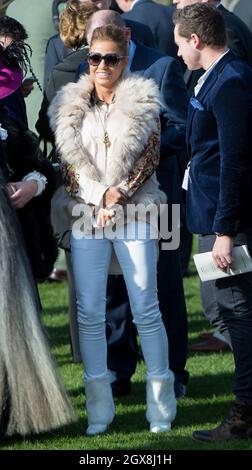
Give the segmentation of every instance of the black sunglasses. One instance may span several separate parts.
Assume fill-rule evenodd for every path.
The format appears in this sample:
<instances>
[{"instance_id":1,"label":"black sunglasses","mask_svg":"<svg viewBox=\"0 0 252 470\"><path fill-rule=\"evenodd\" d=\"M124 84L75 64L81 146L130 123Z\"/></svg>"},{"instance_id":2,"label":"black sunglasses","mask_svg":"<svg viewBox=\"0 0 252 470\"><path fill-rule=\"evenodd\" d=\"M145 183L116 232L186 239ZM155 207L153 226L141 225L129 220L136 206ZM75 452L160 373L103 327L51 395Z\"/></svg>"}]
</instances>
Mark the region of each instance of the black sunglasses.
<instances>
[{"instance_id":1,"label":"black sunglasses","mask_svg":"<svg viewBox=\"0 0 252 470\"><path fill-rule=\"evenodd\" d=\"M125 56L119 56L118 54L114 53L108 53L104 55L100 53L96 52L92 52L88 54L88 61L90 65L94 66L98 66L101 62L103 59L104 61L106 66L108 66L113 67L118 65L119 63Z\"/></svg>"}]
</instances>

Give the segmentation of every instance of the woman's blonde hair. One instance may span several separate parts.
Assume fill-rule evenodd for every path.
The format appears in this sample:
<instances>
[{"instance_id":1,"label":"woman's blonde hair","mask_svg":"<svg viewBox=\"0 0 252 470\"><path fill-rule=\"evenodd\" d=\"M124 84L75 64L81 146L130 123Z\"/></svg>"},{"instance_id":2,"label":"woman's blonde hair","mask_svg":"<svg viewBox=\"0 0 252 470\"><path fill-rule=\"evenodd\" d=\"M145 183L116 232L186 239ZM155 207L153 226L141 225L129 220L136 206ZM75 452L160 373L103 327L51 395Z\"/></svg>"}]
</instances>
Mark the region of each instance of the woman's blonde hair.
<instances>
[{"instance_id":1,"label":"woman's blonde hair","mask_svg":"<svg viewBox=\"0 0 252 470\"><path fill-rule=\"evenodd\" d=\"M120 27L110 24L109 24L105 26L97 27L93 32L92 37L90 43L90 48L91 48L94 42L101 41L111 41L117 44L119 48L122 55L127 56L128 56L129 43L124 29Z\"/></svg>"},{"instance_id":2,"label":"woman's blonde hair","mask_svg":"<svg viewBox=\"0 0 252 470\"><path fill-rule=\"evenodd\" d=\"M80 2L77 0L72 0L67 2L66 6L60 16L60 23L59 28L60 36L65 46L72 49L78 49L83 46L86 42L85 37L86 30L86 26L87 22L92 14L100 10L94 3L90 2Z\"/></svg>"}]
</instances>

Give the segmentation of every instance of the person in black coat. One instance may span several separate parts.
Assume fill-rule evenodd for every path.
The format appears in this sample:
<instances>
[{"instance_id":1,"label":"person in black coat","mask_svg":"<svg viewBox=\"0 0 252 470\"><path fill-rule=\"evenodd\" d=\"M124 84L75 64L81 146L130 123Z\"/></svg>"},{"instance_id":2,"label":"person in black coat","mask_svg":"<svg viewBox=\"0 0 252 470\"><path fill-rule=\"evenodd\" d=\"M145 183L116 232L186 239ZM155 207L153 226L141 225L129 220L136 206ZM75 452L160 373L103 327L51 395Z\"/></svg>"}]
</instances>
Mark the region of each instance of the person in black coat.
<instances>
[{"instance_id":1,"label":"person in black coat","mask_svg":"<svg viewBox=\"0 0 252 470\"><path fill-rule=\"evenodd\" d=\"M10 198L17 213L21 226L34 278L39 281L46 279L51 272L57 256L57 249L56 242L53 236L52 229L50 222L50 202L54 188L55 177L53 168L49 161L40 160L41 156L38 138L19 121L12 116L8 111L8 109L0 104L0 120L2 128L6 130L7 134L7 138L2 143L2 156L0 165L9 185Z\"/></svg>"},{"instance_id":2,"label":"person in black coat","mask_svg":"<svg viewBox=\"0 0 252 470\"><path fill-rule=\"evenodd\" d=\"M21 224L34 277L39 280L46 278L50 273L57 255L57 249L49 219L50 207L50 200L54 186L54 172L52 166L47 162L40 161L40 152L38 139L17 116L16 110L10 106L8 100L20 87L23 77L22 67L26 57L26 51L23 45L24 29L17 21L5 16L5 21L1 21L0 73L0 115L2 146L1 166L9 185L10 196L12 203L18 214ZM11 24L13 28L12 34L9 34Z\"/></svg>"}]
</instances>

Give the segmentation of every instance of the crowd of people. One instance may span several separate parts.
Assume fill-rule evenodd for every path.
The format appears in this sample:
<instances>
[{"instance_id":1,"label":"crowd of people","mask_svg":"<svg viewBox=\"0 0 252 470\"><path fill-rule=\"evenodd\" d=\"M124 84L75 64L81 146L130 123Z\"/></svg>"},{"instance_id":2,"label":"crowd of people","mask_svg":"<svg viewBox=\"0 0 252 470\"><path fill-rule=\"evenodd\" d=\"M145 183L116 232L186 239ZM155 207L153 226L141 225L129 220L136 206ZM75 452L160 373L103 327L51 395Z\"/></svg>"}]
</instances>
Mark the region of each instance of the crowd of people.
<instances>
[{"instance_id":1,"label":"crowd of people","mask_svg":"<svg viewBox=\"0 0 252 470\"><path fill-rule=\"evenodd\" d=\"M4 293L0 306L2 339L0 349L0 431L2 435L39 433L74 421L75 417L68 397L58 376L40 320L41 306L37 283L46 280L52 271L60 248L65 251L68 279L70 340L73 362L83 362L88 436L107 432L115 416L114 397L131 393L131 381L140 354L146 363L146 416L151 433L169 432L176 415L176 401L186 396L189 376L186 366L188 343L187 314L182 277L189 274L188 266L192 248L192 234L198 234L200 253L211 251L215 265L226 274L233 268L233 248L245 244L252 255L252 219L246 207L251 198L252 178L250 121L252 112L252 33L242 20L216 0L173 0L173 5L162 5L151 0L49 0L37 3L27 16L27 0L3 2L0 20L0 71L1 283ZM216 429L195 431L192 438L200 441L219 442L232 438L252 438L252 273L246 273L200 284L203 312L215 330L188 348L194 351L216 351L231 348L235 360L234 401L227 416ZM230 4L233 10L245 7L241 1ZM11 280L15 265L15 285Z\"/></svg>"}]
</instances>

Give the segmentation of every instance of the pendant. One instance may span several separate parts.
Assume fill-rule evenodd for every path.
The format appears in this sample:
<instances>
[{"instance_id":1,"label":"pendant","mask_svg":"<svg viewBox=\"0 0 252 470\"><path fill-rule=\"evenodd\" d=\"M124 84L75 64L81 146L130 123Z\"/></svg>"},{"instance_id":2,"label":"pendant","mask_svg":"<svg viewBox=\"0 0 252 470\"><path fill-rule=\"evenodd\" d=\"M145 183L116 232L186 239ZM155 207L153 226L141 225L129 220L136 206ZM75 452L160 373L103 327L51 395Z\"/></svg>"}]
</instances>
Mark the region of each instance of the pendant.
<instances>
[{"instance_id":1,"label":"pendant","mask_svg":"<svg viewBox=\"0 0 252 470\"><path fill-rule=\"evenodd\" d=\"M104 133L103 143L104 143L106 148L108 148L112 145L111 144L108 133L107 132L106 130Z\"/></svg>"}]
</instances>

